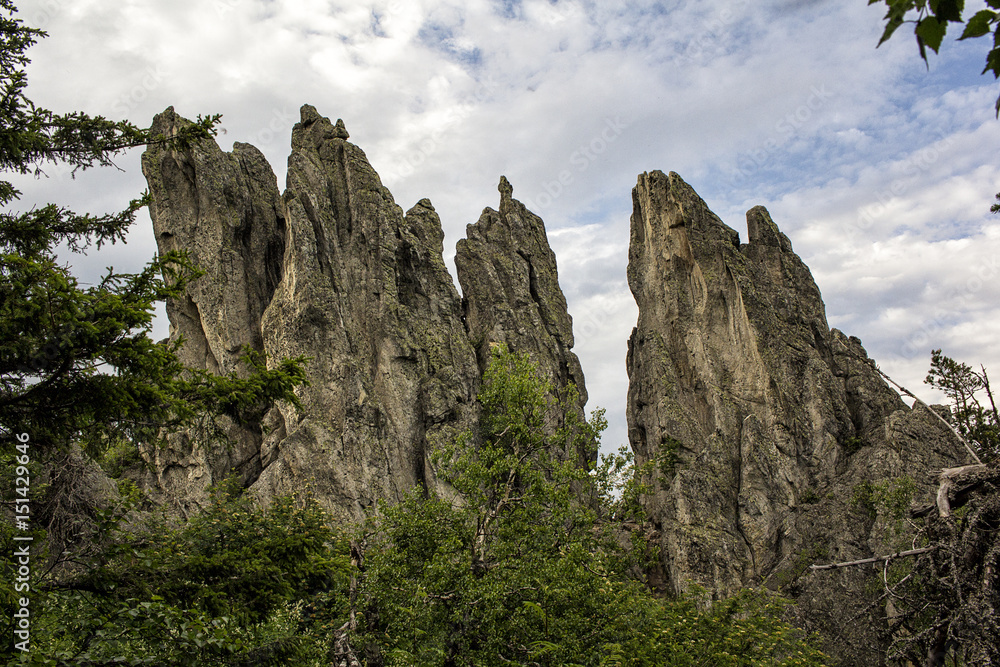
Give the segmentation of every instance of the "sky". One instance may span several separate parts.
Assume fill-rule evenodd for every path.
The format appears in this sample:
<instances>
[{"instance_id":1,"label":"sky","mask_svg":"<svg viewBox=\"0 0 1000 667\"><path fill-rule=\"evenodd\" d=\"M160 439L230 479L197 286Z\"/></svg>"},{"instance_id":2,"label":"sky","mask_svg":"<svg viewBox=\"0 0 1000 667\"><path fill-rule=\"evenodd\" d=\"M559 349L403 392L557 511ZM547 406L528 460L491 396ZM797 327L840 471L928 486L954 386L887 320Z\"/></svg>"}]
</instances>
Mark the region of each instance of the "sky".
<instances>
[{"instance_id":1,"label":"sky","mask_svg":"<svg viewBox=\"0 0 1000 667\"><path fill-rule=\"evenodd\" d=\"M745 211L762 203L812 271L824 298L830 325L860 338L881 369L930 403L942 397L923 383L932 348L1000 375L1000 216L988 212L1000 185L1000 123L993 112L1000 85L983 71L988 42L948 38L926 67L907 25L878 49L885 5L868 6L867 0L706 0L595 2L588 0L170 0L20 0L20 18L50 34L30 51L28 97L53 111L80 110L145 126L168 105L186 117L222 113L221 147L229 151L234 141L253 143L266 154L283 188L292 127L304 102L345 124L403 210L429 197L444 222L446 260L485 206L497 208L499 176L507 175L517 197L544 219L566 295L592 407L605 407L610 424L602 448L610 451L625 443L626 345L638 313L625 280L632 190L641 172L677 171L724 221L746 238ZM137 150L118 157L117 167L74 174L57 166L18 181L24 207L51 201L96 213L117 211L146 188ZM119 271L139 270L156 252L149 217L143 212L125 244L65 259L86 282L112 266ZM160 316L154 333L164 336L167 324Z\"/></svg>"}]
</instances>

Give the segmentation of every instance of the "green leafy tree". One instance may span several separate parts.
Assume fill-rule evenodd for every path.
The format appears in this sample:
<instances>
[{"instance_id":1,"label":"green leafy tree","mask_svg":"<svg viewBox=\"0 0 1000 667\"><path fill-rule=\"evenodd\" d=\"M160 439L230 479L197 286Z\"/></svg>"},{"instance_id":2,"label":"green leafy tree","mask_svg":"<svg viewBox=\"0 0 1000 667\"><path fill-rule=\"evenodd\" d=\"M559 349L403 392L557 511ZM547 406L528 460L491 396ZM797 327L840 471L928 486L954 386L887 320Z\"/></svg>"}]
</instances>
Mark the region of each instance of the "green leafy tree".
<instances>
[{"instance_id":1,"label":"green leafy tree","mask_svg":"<svg viewBox=\"0 0 1000 667\"><path fill-rule=\"evenodd\" d=\"M986 6L967 18L964 15L965 5L964 0L869 0L869 4L885 3L888 10L884 17L885 27L879 45L891 38L898 28L907 23L914 25L914 33L921 58L927 63L927 48L938 52L950 24L959 24L965 26L959 40L991 36L993 43L986 56L986 63L982 73L992 72L995 78L1000 77L1000 12L1000 0L984 0ZM996 103L996 114L1000 117L1000 96Z\"/></svg>"},{"instance_id":2,"label":"green leafy tree","mask_svg":"<svg viewBox=\"0 0 1000 667\"><path fill-rule=\"evenodd\" d=\"M951 412L956 426L963 437L972 442L980 457L985 461L997 458L1000 454L1000 417L985 367L981 366L979 371L964 363L959 362L945 355L940 349L932 351L931 364L925 383L942 391L951 403Z\"/></svg>"},{"instance_id":3,"label":"green leafy tree","mask_svg":"<svg viewBox=\"0 0 1000 667\"><path fill-rule=\"evenodd\" d=\"M605 425L599 412L587 423L568 423L565 430L548 435L543 427L552 389L537 376L528 358L497 348L486 372L479 397L483 410L480 429L444 451L438 469L461 495L455 498L415 492L395 506L384 506L358 539L358 589L351 609L358 629L352 642L368 666L381 665L822 665L823 657L781 620L780 603L764 594L747 593L712 605L695 596L671 601L653 597L640 575L648 552L640 530L625 531L623 518L636 509L622 506L636 491L617 488L614 479L635 479L622 459L589 472L558 456L576 437L596 440ZM572 402L558 402L555 407L568 417Z\"/></svg>"},{"instance_id":4,"label":"green leafy tree","mask_svg":"<svg viewBox=\"0 0 1000 667\"><path fill-rule=\"evenodd\" d=\"M201 514L173 526L155 513L137 517L127 506L101 513L101 530L113 536L80 561L78 572L49 573L34 585L33 652L17 656L20 664L42 667L87 667L99 665L390 665L615 665L820 667L825 658L782 618L784 602L766 593L748 591L716 603L700 592L672 600L652 596L640 574L648 552L640 530L626 530L625 519L637 520L635 473L625 457L612 457L592 472L575 466L557 453L578 438L595 438L604 426L600 414L557 433L545 432L543 415L551 414L550 392L525 358L499 350L489 366L480 396L485 414L481 429L443 451L438 470L464 495L437 496L418 489L394 506L385 505L348 540L308 494L273 499L265 510L246 497L235 480L215 490Z\"/></svg>"},{"instance_id":5,"label":"green leafy tree","mask_svg":"<svg viewBox=\"0 0 1000 667\"><path fill-rule=\"evenodd\" d=\"M244 496L235 481L214 489L211 502L198 516L175 527L149 513L141 526L128 526L125 512L106 513L103 528L115 537L81 564L78 574L43 577L33 584L31 652L17 654L16 665L82 667L93 665L319 665L326 652L322 626L311 622L308 614L321 606L326 617L344 613L349 566L346 543L331 526L331 519L308 493L273 499L266 511Z\"/></svg>"}]
</instances>

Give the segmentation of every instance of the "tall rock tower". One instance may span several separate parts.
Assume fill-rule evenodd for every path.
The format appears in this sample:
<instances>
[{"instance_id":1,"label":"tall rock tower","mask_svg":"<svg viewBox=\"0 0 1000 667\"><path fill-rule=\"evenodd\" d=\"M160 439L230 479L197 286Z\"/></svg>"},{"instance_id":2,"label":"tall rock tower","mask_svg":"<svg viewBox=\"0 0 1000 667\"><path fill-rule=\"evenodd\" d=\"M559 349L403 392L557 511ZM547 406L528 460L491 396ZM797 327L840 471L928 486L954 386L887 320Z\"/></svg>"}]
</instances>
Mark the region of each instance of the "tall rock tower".
<instances>
[{"instance_id":1,"label":"tall rock tower","mask_svg":"<svg viewBox=\"0 0 1000 667\"><path fill-rule=\"evenodd\" d=\"M880 376L858 340L829 328L819 290L808 270L762 206L747 212L749 243L741 244L737 233L722 222L677 174L654 171L640 175L633 194L628 280L640 312L630 340L627 362L630 381L627 410L629 437L638 463L655 462L654 493L646 505L656 531L669 587L679 591L694 583L724 595L745 586L765 585L797 598L812 622L833 634L864 599L864 571L811 575L807 567L814 562L846 561L892 551L891 536L884 518L858 502L860 489L914 486L918 496L932 497L932 471L966 462L967 453L950 431L925 409L909 409Z\"/></svg>"},{"instance_id":2,"label":"tall rock tower","mask_svg":"<svg viewBox=\"0 0 1000 667\"><path fill-rule=\"evenodd\" d=\"M549 246L542 220L512 196L513 188L503 176L498 187L501 196L498 210L485 208L478 222L467 226L467 238L458 242L455 261L462 290L466 324L481 367L485 368L492 344L501 343L516 352L529 354L543 376L557 392L571 384L576 387L577 395L570 407L579 419L583 418L587 395L582 369L576 354L572 352L574 336L565 298L559 286L555 255ZM567 453L583 465L597 461L596 443L591 443L584 451ZM562 426L559 414L553 410L547 426L553 432Z\"/></svg>"}]
</instances>

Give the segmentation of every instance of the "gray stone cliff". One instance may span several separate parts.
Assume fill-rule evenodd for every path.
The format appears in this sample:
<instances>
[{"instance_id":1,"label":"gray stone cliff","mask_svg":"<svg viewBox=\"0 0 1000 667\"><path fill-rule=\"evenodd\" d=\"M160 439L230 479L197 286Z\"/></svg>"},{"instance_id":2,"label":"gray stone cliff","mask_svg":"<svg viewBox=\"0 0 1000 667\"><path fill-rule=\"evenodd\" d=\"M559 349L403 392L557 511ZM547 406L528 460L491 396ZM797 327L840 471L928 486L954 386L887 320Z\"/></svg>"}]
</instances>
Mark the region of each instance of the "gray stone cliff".
<instances>
[{"instance_id":1,"label":"gray stone cliff","mask_svg":"<svg viewBox=\"0 0 1000 667\"><path fill-rule=\"evenodd\" d=\"M182 151L150 146L142 160L153 201L151 212L159 250L184 249L206 273L188 287L185 297L168 303L172 339L184 336L182 359L190 366L223 373L236 369L243 345L265 353L270 360L307 355L309 384L296 390L303 409L281 404L272 409L258 427L228 429L235 447L199 446L187 435L174 436L167 446L145 453L155 473L150 486L183 503L201 504L208 487L236 470L251 492L264 499L309 485L330 511L346 519L358 519L379 499L395 500L414 487L436 488L430 448L476 426L476 397L482 372L475 355L491 342L505 342L515 351L531 353L545 368L572 369L555 379L557 387L575 381L586 398L564 298L555 279L555 261L538 218L519 208L519 219L531 223L502 238L481 241L462 264L476 274L487 274L520 243L545 277L515 288L503 300L468 283L464 306L443 261L443 227L429 200L422 200L404 214L340 121L334 124L307 105L293 130L285 193L280 195L271 168L254 147L237 143L230 155L208 140ZM554 328L525 329L525 299L545 304L544 317L555 323ZM170 108L154 120L153 131L169 135L184 121ZM478 323L491 313L505 319L485 332ZM500 210L510 208L509 185Z\"/></svg>"},{"instance_id":2,"label":"gray stone cliff","mask_svg":"<svg viewBox=\"0 0 1000 667\"><path fill-rule=\"evenodd\" d=\"M798 599L808 622L834 636L852 609L863 603L864 570L810 574L809 564L850 560L893 551L884 511L871 513L858 501L858 489L888 481L893 489L911 479L921 500L929 499L936 484L929 473L966 462L967 454L955 437L924 409L909 409L878 374L858 340L828 327L819 291L809 271L762 206L747 212L749 240L744 245L677 174L642 173L633 192L628 280L640 312L629 343L627 364L630 381L627 410L629 437L638 464L655 462L654 492L645 505L653 522L668 588L683 590L693 582L722 595L746 586L765 585Z\"/></svg>"},{"instance_id":3,"label":"gray stone cliff","mask_svg":"<svg viewBox=\"0 0 1000 667\"><path fill-rule=\"evenodd\" d=\"M261 319L282 277L285 248L285 215L274 174L263 155L251 145L236 143L232 153L223 153L214 142L201 142L182 152L152 146L142 157L142 165L153 200L149 210L159 251L187 251L192 262L205 273L188 287L184 297L167 301L171 340L184 339L179 358L188 367L224 374L242 366L237 362L245 345L258 352L265 351ZM187 434L172 435L167 446L144 452L155 476L154 487L192 489L192 497L183 499L196 502L206 487L234 472L247 484L258 478L262 468L260 453L263 436L260 426L245 428L229 424L225 432L230 444L195 447ZM169 109L155 118L152 131L169 137L188 122Z\"/></svg>"}]
</instances>

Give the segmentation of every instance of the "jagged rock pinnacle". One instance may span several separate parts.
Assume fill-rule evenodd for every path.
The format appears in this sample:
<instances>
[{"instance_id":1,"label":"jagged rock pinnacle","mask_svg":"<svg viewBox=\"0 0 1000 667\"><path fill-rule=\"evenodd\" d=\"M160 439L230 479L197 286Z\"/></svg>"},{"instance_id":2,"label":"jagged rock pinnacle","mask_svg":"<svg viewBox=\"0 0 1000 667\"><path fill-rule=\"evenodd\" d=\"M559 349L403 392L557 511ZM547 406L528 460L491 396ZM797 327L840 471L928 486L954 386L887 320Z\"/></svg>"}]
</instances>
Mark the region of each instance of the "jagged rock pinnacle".
<instances>
[{"instance_id":1,"label":"jagged rock pinnacle","mask_svg":"<svg viewBox=\"0 0 1000 667\"><path fill-rule=\"evenodd\" d=\"M249 491L263 500L311 484L318 498L337 516L356 521L379 500L397 501L414 486L449 493L436 479L431 460L435 443L454 441L479 419L475 398L482 377L476 354L487 338L533 354L559 389L573 381L586 401L582 372L572 351L572 328L541 221L511 199L510 183L501 178L501 208L512 215L498 217L494 235L470 225L475 253L460 260L484 277L500 263L518 261L519 274L506 293L503 283L466 283L465 307L477 313L501 313L484 334L477 314L468 330L462 301L443 260L444 232L430 199L423 199L403 214L359 147L351 143L342 119L332 123L311 105L303 105L292 135L286 190L280 195L271 170L258 150L240 142L230 155L209 139L181 152L152 145L142 157L153 200L152 211L160 249L187 249L208 273L167 306L175 337L185 335L182 357L190 366L224 373L238 369L236 352L246 344L274 359L305 355L310 384L298 390L302 410L279 404L258 425L232 430L237 446L230 451L201 451L184 442L148 454L156 473L151 485L194 504L205 501L207 487L237 469ZM156 117L153 127L167 135L186 122L170 110Z\"/></svg>"},{"instance_id":2,"label":"jagged rock pinnacle","mask_svg":"<svg viewBox=\"0 0 1000 667\"><path fill-rule=\"evenodd\" d=\"M574 384L580 393L572 409L581 419L588 394L574 347L573 327L542 220L514 198L508 178L500 176L498 211L487 207L458 244L455 261L464 296L460 298L444 263L442 223L428 198L403 213L339 118L335 124L305 104L294 127L284 194L260 150L238 141L227 154L210 138L182 150L151 144L141 158L152 199L150 211L159 251L184 250L205 273L167 303L172 339L185 341L179 355L186 365L218 373L239 372L239 352L246 345L274 360L304 355L310 384L297 390L302 409L278 404L257 424L222 423L228 445L199 442L195 432L173 435L161 446L141 452L153 471L146 488L186 505L206 502L207 488L234 473L262 501L309 485L326 508L341 519L358 520L379 500L397 501L415 487L445 495L454 492L435 475L433 448L477 427L480 375L497 344L529 355L557 393ZM656 171L640 175L634 191L627 278L640 312L628 346L628 427L637 466L654 465L651 493L643 496L662 567L650 581L679 591L693 581L720 595L762 584L795 597L814 628L870 607L861 570L824 578L806 573L808 562L823 553L845 560L892 552L882 519L860 518L850 502L858 486L908 477L923 496L934 493L926 471L963 464L966 454L959 441L921 408L909 409L873 368L859 340L829 328L818 285L763 206L747 212L748 244L718 218L680 176ZM188 122L168 107L152 124L152 132L171 136ZM564 454L586 465L596 458L595 442ZM885 637L851 626L860 643L876 646ZM551 433L565 425L554 411L545 418ZM868 653L849 664L870 664Z\"/></svg>"},{"instance_id":3,"label":"jagged rock pinnacle","mask_svg":"<svg viewBox=\"0 0 1000 667\"><path fill-rule=\"evenodd\" d=\"M572 349L574 342L572 323L564 295L559 285L555 256L548 243L542 220L512 196L513 189L506 177L501 176L498 188L501 197L498 211L486 207L477 223L467 226L467 238L459 241L455 261L462 290L466 325L475 344L481 369L487 363L492 345L502 343L515 352L529 354L543 375L558 392L573 383L580 393L576 413L582 418L587 395L580 363ZM577 452L580 462L595 460L597 451ZM555 429L560 425L553 422L550 426Z\"/></svg>"},{"instance_id":4,"label":"jagged rock pinnacle","mask_svg":"<svg viewBox=\"0 0 1000 667\"><path fill-rule=\"evenodd\" d=\"M815 607L816 620L846 613L863 600L864 573L845 573L842 580L805 576L804 560L829 552L842 560L891 551L886 532L854 516L850 502L856 486L910 475L929 499L934 489L924 471L961 464L965 455L958 441L923 409L910 410L872 368L860 342L828 327L821 295L809 271L762 206L747 212L749 243L740 246L738 234L723 223L676 173L653 172L640 175L633 195L628 280L640 312L630 340L627 364L630 381L627 411L630 441L638 464L667 461L669 465L646 505L658 533L666 586L682 591L691 581L723 594L763 583L782 592L797 591Z\"/></svg>"},{"instance_id":5,"label":"jagged rock pinnacle","mask_svg":"<svg viewBox=\"0 0 1000 667\"><path fill-rule=\"evenodd\" d=\"M498 187L502 199L509 199L512 197L513 189L511 185L506 177L502 175L499 182Z\"/></svg>"},{"instance_id":6,"label":"jagged rock pinnacle","mask_svg":"<svg viewBox=\"0 0 1000 667\"><path fill-rule=\"evenodd\" d=\"M307 126L323 119L323 118L319 113L316 108L308 104L304 104L300 109L300 121L302 125Z\"/></svg>"},{"instance_id":7,"label":"jagged rock pinnacle","mask_svg":"<svg viewBox=\"0 0 1000 667\"><path fill-rule=\"evenodd\" d=\"M334 137L340 139L347 140L350 136L348 132L342 119L337 119L334 129Z\"/></svg>"}]
</instances>

